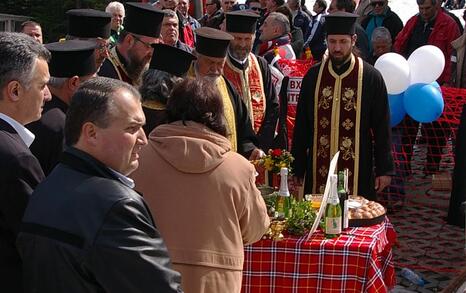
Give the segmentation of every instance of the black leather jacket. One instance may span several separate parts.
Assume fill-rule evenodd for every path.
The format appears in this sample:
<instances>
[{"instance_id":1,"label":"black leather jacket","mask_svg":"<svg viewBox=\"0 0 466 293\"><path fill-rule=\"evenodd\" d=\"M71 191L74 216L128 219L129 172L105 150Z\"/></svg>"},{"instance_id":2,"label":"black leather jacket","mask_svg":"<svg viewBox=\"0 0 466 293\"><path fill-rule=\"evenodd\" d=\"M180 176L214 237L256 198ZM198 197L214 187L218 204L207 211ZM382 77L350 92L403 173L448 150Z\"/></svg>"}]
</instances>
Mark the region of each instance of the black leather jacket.
<instances>
[{"instance_id":1,"label":"black leather jacket","mask_svg":"<svg viewBox=\"0 0 466 293\"><path fill-rule=\"evenodd\" d=\"M17 240L17 246L23 261L23 271L25 292L65 292L69 293L80 292L180 292L180 274L170 269L170 262L165 244L155 226L151 215L142 197L125 184L114 172L87 154L75 148L66 150L60 163L49 176L34 192L25 213L20 233Z\"/></svg>"}]
</instances>

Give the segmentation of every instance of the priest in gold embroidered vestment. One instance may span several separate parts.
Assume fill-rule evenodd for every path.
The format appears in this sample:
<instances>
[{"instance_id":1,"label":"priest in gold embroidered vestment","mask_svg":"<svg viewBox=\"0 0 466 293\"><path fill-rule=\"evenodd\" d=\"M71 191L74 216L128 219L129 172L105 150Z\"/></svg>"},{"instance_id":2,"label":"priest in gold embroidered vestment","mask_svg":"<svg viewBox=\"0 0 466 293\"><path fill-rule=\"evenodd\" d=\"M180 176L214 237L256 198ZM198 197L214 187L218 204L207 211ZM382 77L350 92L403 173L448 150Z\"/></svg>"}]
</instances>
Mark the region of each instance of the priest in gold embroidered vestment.
<instances>
[{"instance_id":1,"label":"priest in gold embroidered vestment","mask_svg":"<svg viewBox=\"0 0 466 293\"><path fill-rule=\"evenodd\" d=\"M336 152L340 151L337 170L349 169L349 193L360 195L372 200L376 199L376 192L381 191L389 184L393 170L393 159L391 153L391 137L389 122L389 109L386 88L381 75L376 69L356 56L352 51L356 42L355 27L357 16L343 11L326 16L328 57L312 67L304 77L297 109L296 121L292 146L292 153L295 158L294 171L297 182L304 178L305 193L323 193L327 177L330 160Z\"/></svg>"},{"instance_id":2,"label":"priest in gold embroidered vestment","mask_svg":"<svg viewBox=\"0 0 466 293\"><path fill-rule=\"evenodd\" d=\"M153 53L153 49L152 45L160 42L160 35L164 12L157 9L147 3L126 2L126 15L124 23L124 28L121 32L116 46L110 50L108 58L106 58L98 73L99 76L107 77L122 80L136 87L140 86L142 75L147 69Z\"/></svg>"},{"instance_id":3,"label":"priest in gold embroidered vestment","mask_svg":"<svg viewBox=\"0 0 466 293\"><path fill-rule=\"evenodd\" d=\"M203 27L195 30L197 42L194 53L197 58L188 72L188 76L193 77L210 79L217 88L223 101L225 119L227 126L227 137L231 144L232 150L235 151L252 160L258 159L263 153L256 145L258 145L256 136L253 130L247 109L243 101L229 81L224 78L223 71L227 52L230 41L234 38L229 34L219 30L207 27Z\"/></svg>"},{"instance_id":4,"label":"priest in gold embroidered vestment","mask_svg":"<svg viewBox=\"0 0 466 293\"><path fill-rule=\"evenodd\" d=\"M257 57L251 52L255 38L256 26L259 16L254 13L242 10L237 11L226 13L226 31L235 38L230 42L224 70L224 76L233 86L242 98L247 108L252 124L254 130L257 135L259 144L262 149L267 150L273 147L273 141L277 124L279 109L278 98L272 82L270 69L266 60L262 57Z\"/></svg>"}]
</instances>

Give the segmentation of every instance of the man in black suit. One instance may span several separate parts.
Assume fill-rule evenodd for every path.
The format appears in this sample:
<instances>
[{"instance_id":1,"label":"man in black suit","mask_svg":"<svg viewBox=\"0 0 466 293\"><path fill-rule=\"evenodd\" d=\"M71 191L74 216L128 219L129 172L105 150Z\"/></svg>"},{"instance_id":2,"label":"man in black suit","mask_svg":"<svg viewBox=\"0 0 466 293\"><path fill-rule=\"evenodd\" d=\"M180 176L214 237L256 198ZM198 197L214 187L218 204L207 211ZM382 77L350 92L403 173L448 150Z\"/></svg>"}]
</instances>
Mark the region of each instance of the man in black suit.
<instances>
[{"instance_id":1,"label":"man in black suit","mask_svg":"<svg viewBox=\"0 0 466 293\"><path fill-rule=\"evenodd\" d=\"M84 40L66 40L66 41L47 44L45 46L51 53L52 57L49 66L49 70L51 77L48 85L52 95L52 99L45 104L41 119L26 126L37 137L29 148L39 161L43 171L46 176L50 173L57 163L59 158L63 151L65 119L67 110L72 96L81 84L94 76L97 70L95 60L95 42Z\"/></svg>"},{"instance_id":2,"label":"man in black suit","mask_svg":"<svg viewBox=\"0 0 466 293\"><path fill-rule=\"evenodd\" d=\"M27 35L15 33L2 33L0 35L0 163L0 215L0 292L22 292L21 269L21 260L16 248L15 243L22 217L32 191L44 177L43 173L38 161L31 153L28 147L34 141L34 135L22 125L38 120L41 116L44 101L50 100L50 94L47 85L49 79L48 62L50 55L49 51L42 45Z\"/></svg>"}]
</instances>

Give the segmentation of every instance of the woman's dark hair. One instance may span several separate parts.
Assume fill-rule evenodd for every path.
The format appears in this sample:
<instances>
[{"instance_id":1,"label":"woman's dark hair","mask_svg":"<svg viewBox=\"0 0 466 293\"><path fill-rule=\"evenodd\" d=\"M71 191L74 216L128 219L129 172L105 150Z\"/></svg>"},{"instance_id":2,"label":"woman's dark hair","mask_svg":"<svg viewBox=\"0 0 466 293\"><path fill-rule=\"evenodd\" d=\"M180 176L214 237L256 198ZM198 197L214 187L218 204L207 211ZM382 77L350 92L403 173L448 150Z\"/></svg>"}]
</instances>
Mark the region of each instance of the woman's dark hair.
<instances>
[{"instance_id":1,"label":"woman's dark hair","mask_svg":"<svg viewBox=\"0 0 466 293\"><path fill-rule=\"evenodd\" d=\"M168 102L166 111L168 122L181 121L193 121L205 125L215 132L226 137L227 131L224 115L223 102L219 91L211 79L201 79L187 78L175 86Z\"/></svg>"}]
</instances>

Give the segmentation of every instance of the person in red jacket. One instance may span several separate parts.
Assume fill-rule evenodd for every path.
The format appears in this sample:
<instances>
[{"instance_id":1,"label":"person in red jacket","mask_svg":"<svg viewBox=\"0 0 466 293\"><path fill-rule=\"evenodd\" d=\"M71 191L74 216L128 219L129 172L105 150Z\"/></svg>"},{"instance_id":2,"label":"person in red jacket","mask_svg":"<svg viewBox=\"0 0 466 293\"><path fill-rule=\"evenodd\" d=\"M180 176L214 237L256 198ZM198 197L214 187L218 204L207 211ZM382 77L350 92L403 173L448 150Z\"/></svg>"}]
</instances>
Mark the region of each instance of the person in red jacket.
<instances>
[{"instance_id":1,"label":"person in red jacket","mask_svg":"<svg viewBox=\"0 0 466 293\"><path fill-rule=\"evenodd\" d=\"M394 45L394 51L408 58L411 53L418 48L424 45L433 45L437 47L443 52L445 59L445 68L438 80L439 85L450 81L450 58L453 49L450 43L460 36L460 31L455 21L436 6L438 0L417 0L419 9L419 13L409 19L405 26L397 36Z\"/></svg>"},{"instance_id":2,"label":"person in red jacket","mask_svg":"<svg viewBox=\"0 0 466 293\"><path fill-rule=\"evenodd\" d=\"M451 69L450 59L453 49L450 43L461 35L458 26L454 20L440 9L437 4L437 0L416 0L419 8L419 13L409 19L402 31L398 34L394 44L394 51L408 58L410 54L418 48L424 45L433 45L439 48L443 52L445 60L445 67L437 82L441 85L450 81ZM427 142L428 146L427 155L427 162L424 171L426 175L438 172L441 158L442 150L446 143L446 138L449 136L450 130L448 125L443 125L438 122L434 121L435 122L423 124L424 134L427 134ZM403 135L402 142L405 147L405 152L407 156L407 163L410 167L412 152L412 146L415 141L418 129L419 123L413 120L407 116L402 124L403 130ZM426 64L426 70L428 70L428 64Z\"/></svg>"}]
</instances>

